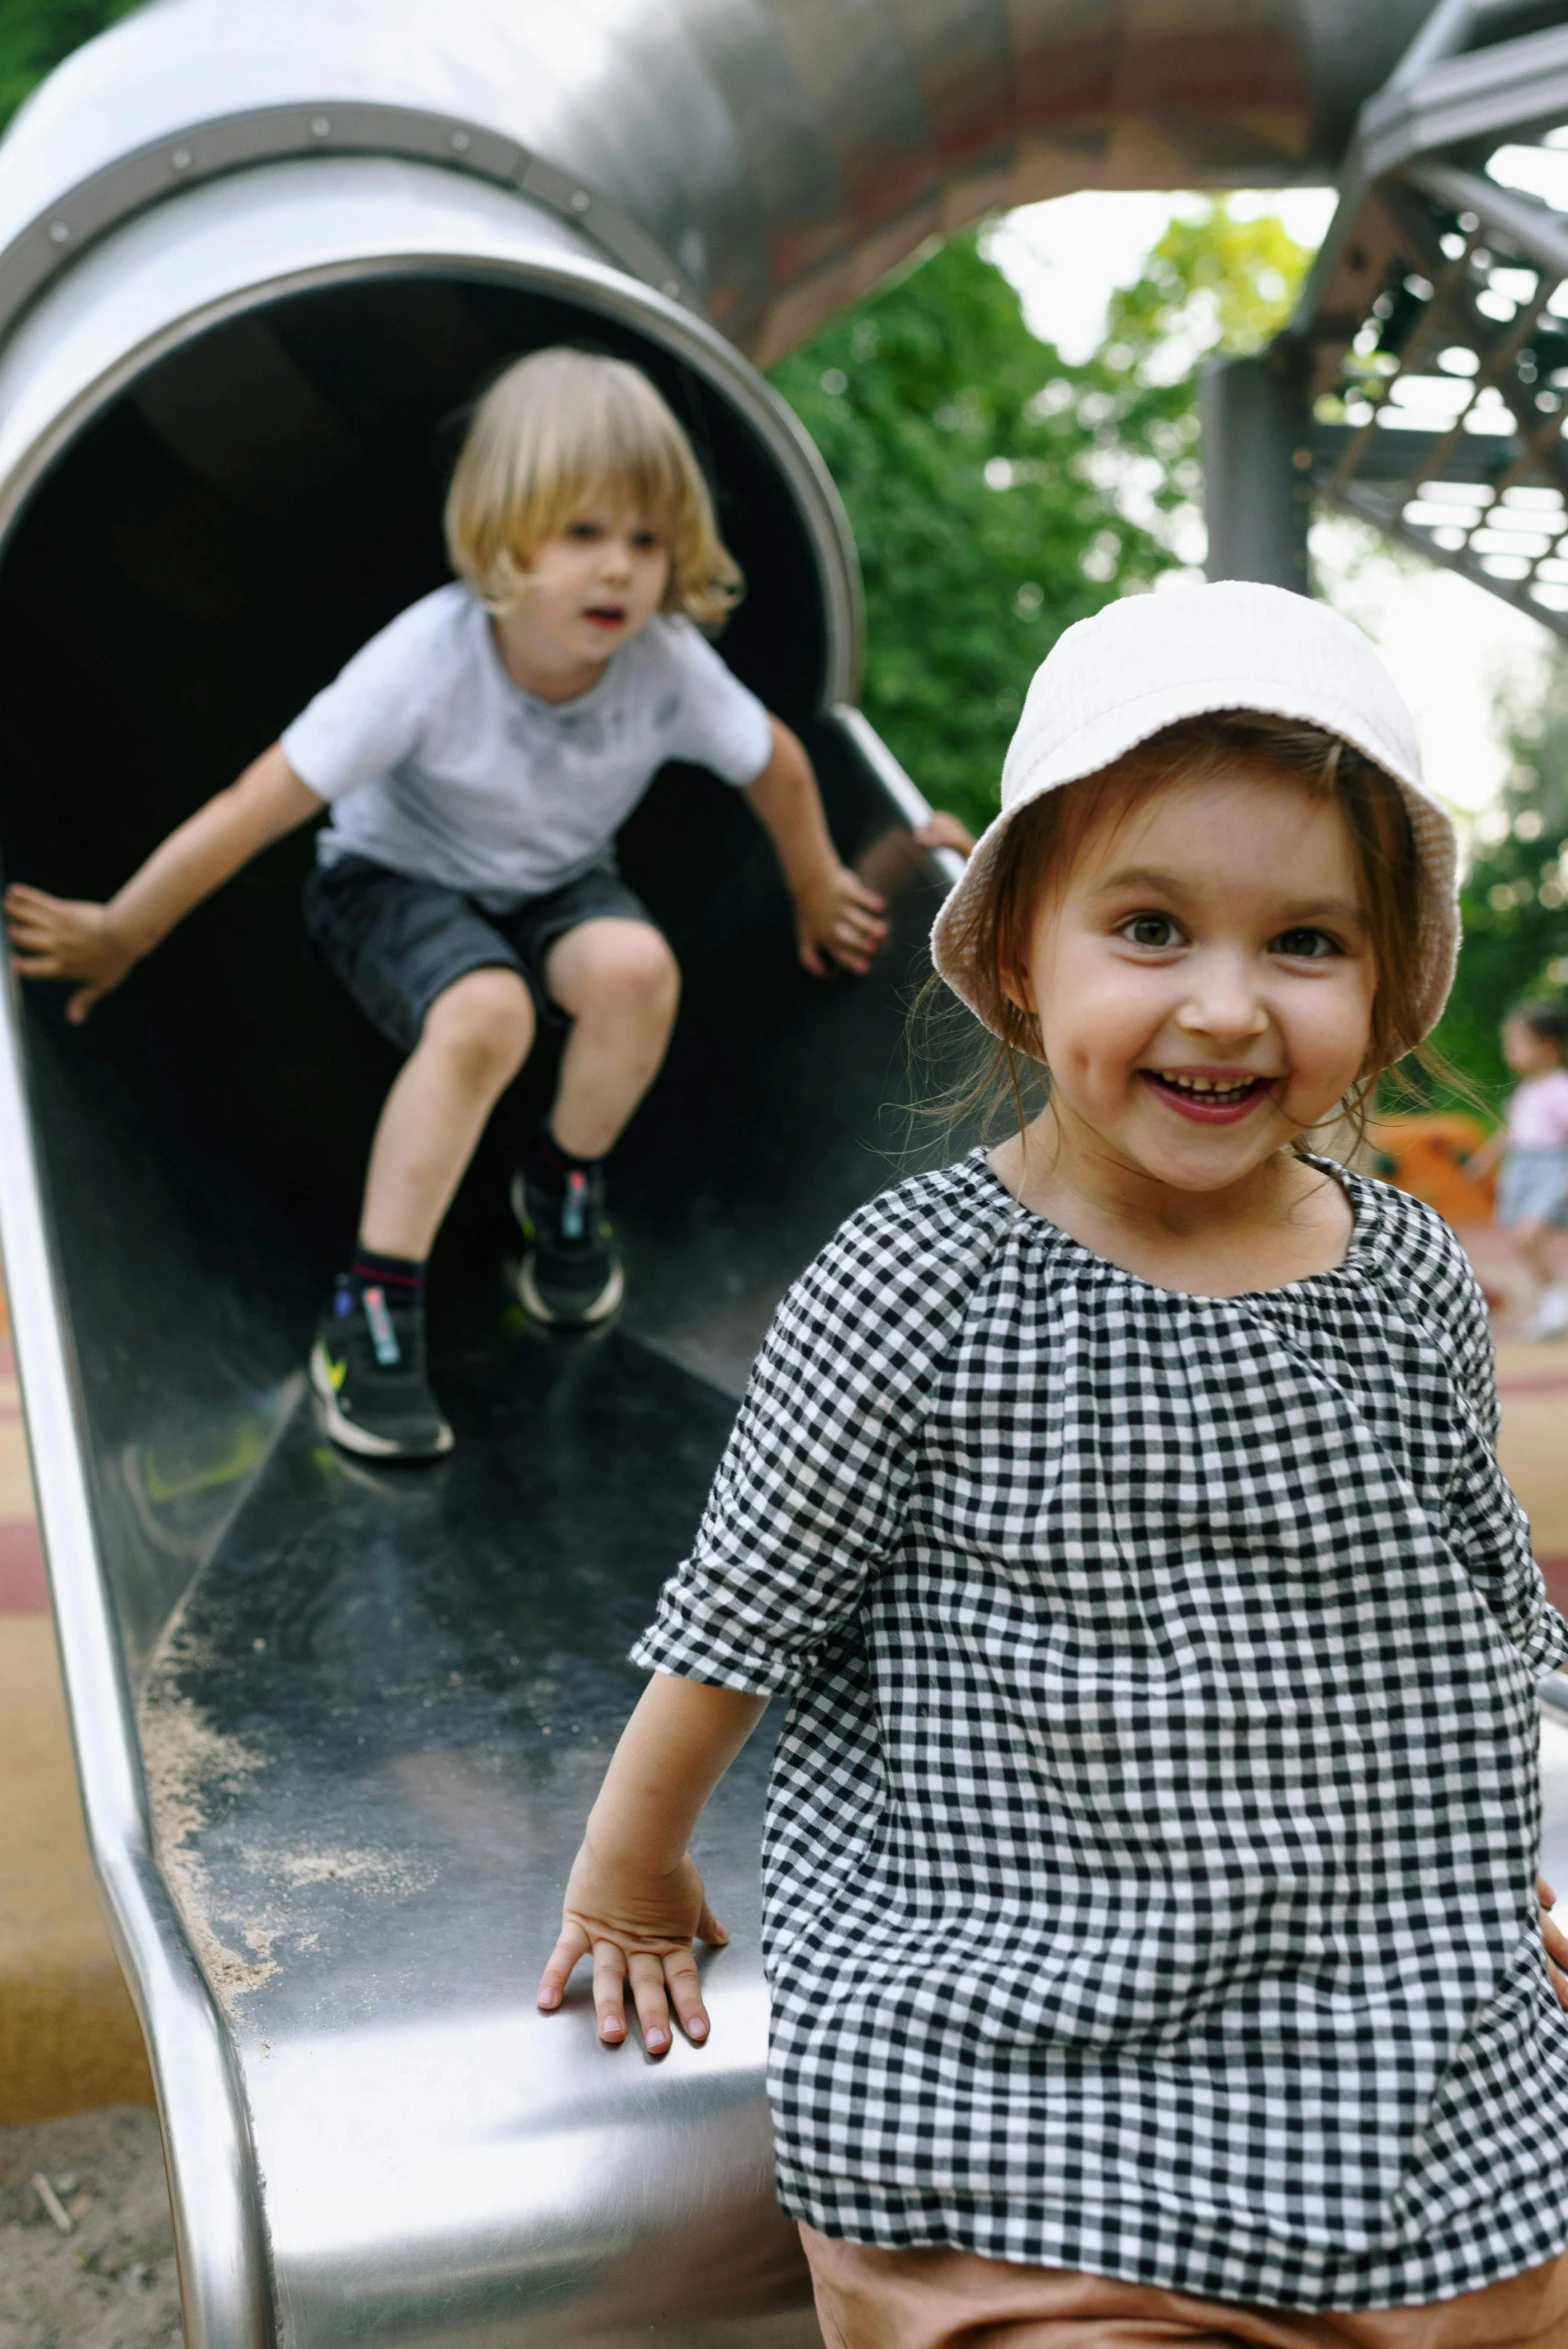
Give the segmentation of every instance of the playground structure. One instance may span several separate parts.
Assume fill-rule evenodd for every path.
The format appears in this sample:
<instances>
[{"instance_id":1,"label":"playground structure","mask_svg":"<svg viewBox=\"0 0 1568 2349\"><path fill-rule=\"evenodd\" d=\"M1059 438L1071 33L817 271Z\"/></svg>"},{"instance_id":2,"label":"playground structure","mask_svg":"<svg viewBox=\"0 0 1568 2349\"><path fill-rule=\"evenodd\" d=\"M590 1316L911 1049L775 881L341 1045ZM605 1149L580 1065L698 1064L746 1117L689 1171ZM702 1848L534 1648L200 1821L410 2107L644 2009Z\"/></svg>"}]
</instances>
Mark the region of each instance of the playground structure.
<instances>
[{"instance_id":1,"label":"playground structure","mask_svg":"<svg viewBox=\"0 0 1568 2349\"><path fill-rule=\"evenodd\" d=\"M1383 88L1366 102L1339 175L1340 203L1289 326L1264 355L1215 368L1207 387L1211 570L1305 587L1307 525L1315 503L1325 502L1514 604L1563 637L1568 625L1568 117L1568 12L1502 0L1440 0Z\"/></svg>"},{"instance_id":2,"label":"playground structure","mask_svg":"<svg viewBox=\"0 0 1568 2349\"><path fill-rule=\"evenodd\" d=\"M818 989L793 966L786 907L750 817L706 776L666 773L623 839L623 859L681 953L687 1001L670 1067L617 1162L633 1290L624 1323L600 1341L549 1346L519 1327L498 1285L504 1130L478 1164L443 1243L435 1336L460 1450L413 1479L341 1461L314 1432L298 1367L390 1065L297 942L298 842L273 852L194 919L79 1033L46 996L7 994L0 1017L0 1227L90 1842L157 2076L192 2349L445 2349L645 2340L787 2349L814 2339L798 2258L771 2196L753 1881L764 1756L747 1757L712 1808L700 1858L735 1945L709 1971L714 2043L655 2066L597 2049L584 2003L548 2022L529 2003L573 1838L635 1679L620 1660L692 1525L752 1350L783 1284L846 1210L885 1181L904 992L945 875L909 838L924 803L854 707L859 624L853 549L821 465L756 371L921 244L991 207L1086 186L1249 186L1325 179L1428 13L1425 1L1189 0L1148 25L1135 7L889 0L160 0L67 61L0 146L0 851L6 874L95 895L256 751L374 627L440 577L439 482L465 400L506 356L565 337L635 357L688 421L751 585L725 656L811 745L840 847L892 900L895 942L871 980ZM1295 344L1213 381L1217 568L1270 578L1297 561L1302 480L1362 425L1310 422Z\"/></svg>"}]
</instances>

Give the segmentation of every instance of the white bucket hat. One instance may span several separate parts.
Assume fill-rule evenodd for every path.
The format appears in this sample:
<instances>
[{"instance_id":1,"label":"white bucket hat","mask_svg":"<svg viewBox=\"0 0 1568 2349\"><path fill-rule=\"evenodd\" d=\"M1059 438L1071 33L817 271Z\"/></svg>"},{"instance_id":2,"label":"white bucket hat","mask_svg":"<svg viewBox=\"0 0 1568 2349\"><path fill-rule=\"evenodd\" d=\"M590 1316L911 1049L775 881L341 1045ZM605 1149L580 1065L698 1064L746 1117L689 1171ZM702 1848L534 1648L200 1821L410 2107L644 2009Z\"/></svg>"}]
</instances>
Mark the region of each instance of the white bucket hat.
<instances>
[{"instance_id":1,"label":"white bucket hat","mask_svg":"<svg viewBox=\"0 0 1568 2349\"><path fill-rule=\"evenodd\" d=\"M1435 1025L1450 990L1459 941L1456 833L1450 817L1424 790L1414 723L1384 664L1360 629L1321 603L1270 585L1231 581L1121 599L1066 630L1036 673L1004 762L1000 813L979 840L962 877L937 916L931 939L935 970L991 1030L1003 1033L1004 998L977 956L977 934L999 845L1018 811L1050 792L1095 773L1177 721L1220 711L1257 712L1308 723L1345 739L1398 782L1411 820L1422 894L1416 949L1421 971L1416 993L1418 1032L1400 1041L1408 1049Z\"/></svg>"}]
</instances>

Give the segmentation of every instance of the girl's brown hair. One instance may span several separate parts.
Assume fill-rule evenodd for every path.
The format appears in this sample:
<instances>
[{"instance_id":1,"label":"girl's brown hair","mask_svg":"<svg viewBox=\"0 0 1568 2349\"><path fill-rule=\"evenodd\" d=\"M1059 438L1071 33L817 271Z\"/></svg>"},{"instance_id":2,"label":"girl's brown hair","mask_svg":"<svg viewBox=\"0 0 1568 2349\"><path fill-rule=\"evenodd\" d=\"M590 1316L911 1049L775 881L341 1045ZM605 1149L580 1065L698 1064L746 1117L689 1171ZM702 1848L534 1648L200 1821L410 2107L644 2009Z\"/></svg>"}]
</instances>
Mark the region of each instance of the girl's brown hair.
<instances>
[{"instance_id":1,"label":"girl's brown hair","mask_svg":"<svg viewBox=\"0 0 1568 2349\"><path fill-rule=\"evenodd\" d=\"M1000 841L975 936L976 959L1000 977L1023 969L1042 896L1063 881L1084 841L1105 814L1122 823L1160 789L1208 782L1241 766L1296 782L1313 798L1337 803L1350 830L1364 893L1376 979L1367 1057L1361 1077L1339 1111L1362 1133L1378 1078L1420 1045L1417 942L1421 899L1416 844L1399 786L1386 772L1338 736L1304 723L1243 711L1204 715L1167 727L1094 775L1045 794L1018 814ZM999 1035L983 1069L952 1096L948 1112L955 1122L1011 1104L1021 1126L1027 1120L1022 1062L1045 1067L1040 1035L1035 1017L1006 1000ZM1437 1073L1448 1074L1433 1054L1421 1055Z\"/></svg>"}]
</instances>

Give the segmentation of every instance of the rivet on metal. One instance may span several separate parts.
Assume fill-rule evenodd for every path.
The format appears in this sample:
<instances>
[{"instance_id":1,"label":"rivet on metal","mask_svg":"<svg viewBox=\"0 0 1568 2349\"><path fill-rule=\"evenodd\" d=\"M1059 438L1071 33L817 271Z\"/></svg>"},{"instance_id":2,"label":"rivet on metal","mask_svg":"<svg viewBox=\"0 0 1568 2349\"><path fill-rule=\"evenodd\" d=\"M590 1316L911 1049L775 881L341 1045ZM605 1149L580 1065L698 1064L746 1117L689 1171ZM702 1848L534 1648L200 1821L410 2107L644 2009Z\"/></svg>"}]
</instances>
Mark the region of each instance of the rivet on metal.
<instances>
[{"instance_id":1,"label":"rivet on metal","mask_svg":"<svg viewBox=\"0 0 1568 2349\"><path fill-rule=\"evenodd\" d=\"M573 192L569 200L570 209L575 213L580 214L586 213L589 209L591 204L591 198L587 192L579 189Z\"/></svg>"},{"instance_id":2,"label":"rivet on metal","mask_svg":"<svg viewBox=\"0 0 1568 2349\"><path fill-rule=\"evenodd\" d=\"M69 241L72 231L66 222L58 220L51 225L49 232L50 240L57 245L63 245Z\"/></svg>"},{"instance_id":3,"label":"rivet on metal","mask_svg":"<svg viewBox=\"0 0 1568 2349\"><path fill-rule=\"evenodd\" d=\"M177 171L184 171L190 168L193 159L191 152L188 148L181 147L174 150L170 158L172 167Z\"/></svg>"},{"instance_id":4,"label":"rivet on metal","mask_svg":"<svg viewBox=\"0 0 1568 2349\"><path fill-rule=\"evenodd\" d=\"M460 153L467 152L471 143L469 135L465 131L458 130L451 135L450 145L453 151Z\"/></svg>"},{"instance_id":5,"label":"rivet on metal","mask_svg":"<svg viewBox=\"0 0 1568 2349\"><path fill-rule=\"evenodd\" d=\"M329 136L332 127L329 118L322 116L316 116L311 121L309 127L312 135L319 138Z\"/></svg>"},{"instance_id":6,"label":"rivet on metal","mask_svg":"<svg viewBox=\"0 0 1568 2349\"><path fill-rule=\"evenodd\" d=\"M680 298L681 292L681 287L678 281L672 279L664 281L661 290L668 297L674 299Z\"/></svg>"}]
</instances>

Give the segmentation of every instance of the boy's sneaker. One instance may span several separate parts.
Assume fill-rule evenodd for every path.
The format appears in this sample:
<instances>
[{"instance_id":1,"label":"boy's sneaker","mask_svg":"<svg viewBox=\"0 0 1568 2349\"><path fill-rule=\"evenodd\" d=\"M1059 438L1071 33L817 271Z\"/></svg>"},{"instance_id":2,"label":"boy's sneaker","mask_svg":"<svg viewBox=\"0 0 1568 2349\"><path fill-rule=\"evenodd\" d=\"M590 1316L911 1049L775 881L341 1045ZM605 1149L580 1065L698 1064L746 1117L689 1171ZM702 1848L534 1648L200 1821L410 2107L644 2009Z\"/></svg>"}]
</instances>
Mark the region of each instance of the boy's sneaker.
<instances>
[{"instance_id":1,"label":"boy's sneaker","mask_svg":"<svg viewBox=\"0 0 1568 2349\"><path fill-rule=\"evenodd\" d=\"M573 1167L558 1177L535 1166L514 1173L510 1200L524 1237L525 1249L519 1280L519 1296L525 1311L539 1322L556 1327L583 1327L612 1316L623 1300L624 1274L614 1231L605 1211L605 1180L601 1164Z\"/></svg>"},{"instance_id":2,"label":"boy's sneaker","mask_svg":"<svg viewBox=\"0 0 1568 2349\"><path fill-rule=\"evenodd\" d=\"M327 1435L344 1449L367 1457L417 1459L439 1456L451 1450L454 1439L426 1377L423 1302L398 1296L394 1290L340 1278L328 1309L320 1321L310 1359L310 1377Z\"/></svg>"}]
</instances>

